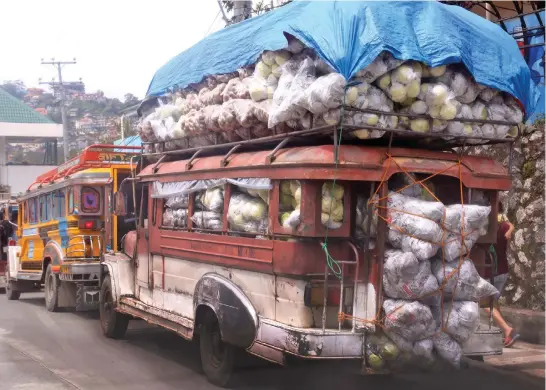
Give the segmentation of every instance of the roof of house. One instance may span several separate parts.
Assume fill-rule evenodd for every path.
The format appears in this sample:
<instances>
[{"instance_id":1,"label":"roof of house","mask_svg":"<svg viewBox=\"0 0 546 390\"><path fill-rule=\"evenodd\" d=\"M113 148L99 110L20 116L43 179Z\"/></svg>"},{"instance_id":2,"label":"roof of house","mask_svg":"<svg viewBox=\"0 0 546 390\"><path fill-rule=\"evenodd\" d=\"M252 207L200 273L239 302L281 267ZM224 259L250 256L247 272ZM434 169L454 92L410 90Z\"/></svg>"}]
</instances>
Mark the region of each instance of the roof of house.
<instances>
[{"instance_id":1,"label":"roof of house","mask_svg":"<svg viewBox=\"0 0 546 390\"><path fill-rule=\"evenodd\" d=\"M26 104L14 97L0 87L0 122L11 123L36 123L53 124L54 122L47 117L38 113L33 109L27 106Z\"/></svg>"}]
</instances>

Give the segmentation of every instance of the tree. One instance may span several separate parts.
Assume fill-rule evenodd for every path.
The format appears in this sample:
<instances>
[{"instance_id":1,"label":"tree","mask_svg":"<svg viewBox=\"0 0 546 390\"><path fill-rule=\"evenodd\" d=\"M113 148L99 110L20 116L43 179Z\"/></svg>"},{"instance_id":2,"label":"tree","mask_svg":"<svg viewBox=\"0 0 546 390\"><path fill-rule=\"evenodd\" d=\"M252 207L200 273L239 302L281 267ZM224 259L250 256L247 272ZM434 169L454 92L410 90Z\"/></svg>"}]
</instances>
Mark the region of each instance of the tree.
<instances>
[{"instance_id":1,"label":"tree","mask_svg":"<svg viewBox=\"0 0 546 390\"><path fill-rule=\"evenodd\" d=\"M243 20L268 12L274 9L289 3L293 0L276 0L277 5L274 5L275 1L271 0L260 0L253 3L252 8L247 14L243 15ZM234 7L234 0L218 0L218 4L221 12L226 23L226 27L236 22L233 18L229 19L226 15L226 12L232 12Z\"/></svg>"},{"instance_id":2,"label":"tree","mask_svg":"<svg viewBox=\"0 0 546 390\"><path fill-rule=\"evenodd\" d=\"M19 80L11 80L7 81L3 81L5 82L0 86L2 88L11 95L17 98L18 99L23 100L23 99L27 92L27 89L23 81Z\"/></svg>"},{"instance_id":3,"label":"tree","mask_svg":"<svg viewBox=\"0 0 546 390\"><path fill-rule=\"evenodd\" d=\"M137 103L139 100L137 97L130 93L128 93L124 95L124 106L129 106Z\"/></svg>"}]
</instances>

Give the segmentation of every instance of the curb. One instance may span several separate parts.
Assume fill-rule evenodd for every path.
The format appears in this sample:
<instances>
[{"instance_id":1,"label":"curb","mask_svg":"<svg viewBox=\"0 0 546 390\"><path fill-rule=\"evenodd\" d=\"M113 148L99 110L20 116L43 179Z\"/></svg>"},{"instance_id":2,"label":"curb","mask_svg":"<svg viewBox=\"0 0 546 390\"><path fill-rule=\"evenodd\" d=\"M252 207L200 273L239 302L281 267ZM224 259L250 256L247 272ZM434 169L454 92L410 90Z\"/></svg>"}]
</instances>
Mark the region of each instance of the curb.
<instances>
[{"instance_id":1,"label":"curb","mask_svg":"<svg viewBox=\"0 0 546 390\"><path fill-rule=\"evenodd\" d=\"M521 336L519 340L534 344L545 345L545 312L534 311L525 309L521 309L504 306L501 306L501 311L502 315L508 324L515 328L517 332ZM489 316L482 310L481 315L482 322L483 321L489 322Z\"/></svg>"}]
</instances>

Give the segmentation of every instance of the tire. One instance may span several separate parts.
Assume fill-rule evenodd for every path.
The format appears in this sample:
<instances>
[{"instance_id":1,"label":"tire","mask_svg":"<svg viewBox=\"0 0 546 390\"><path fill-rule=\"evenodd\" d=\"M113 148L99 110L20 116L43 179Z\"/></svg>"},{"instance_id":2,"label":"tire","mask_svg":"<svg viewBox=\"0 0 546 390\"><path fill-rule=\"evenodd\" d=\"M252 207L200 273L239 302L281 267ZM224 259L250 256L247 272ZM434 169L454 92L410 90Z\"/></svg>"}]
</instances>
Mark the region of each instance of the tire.
<instances>
[{"instance_id":1,"label":"tire","mask_svg":"<svg viewBox=\"0 0 546 390\"><path fill-rule=\"evenodd\" d=\"M6 286L5 290L6 296L8 300L19 300L21 294L19 291L15 291L13 290L12 281L8 280L7 275L6 278Z\"/></svg>"},{"instance_id":2,"label":"tire","mask_svg":"<svg viewBox=\"0 0 546 390\"><path fill-rule=\"evenodd\" d=\"M52 312L56 312L59 310L58 303L58 292L60 281L57 275L53 273L51 264L48 265L45 276L44 284L45 288L45 297L46 307L48 311Z\"/></svg>"},{"instance_id":3,"label":"tire","mask_svg":"<svg viewBox=\"0 0 546 390\"><path fill-rule=\"evenodd\" d=\"M222 341L218 321L216 317L212 312L208 312L205 317L202 325L199 337L202 368L209 382L220 387L227 387L232 374L234 365L234 357L235 347Z\"/></svg>"},{"instance_id":4,"label":"tire","mask_svg":"<svg viewBox=\"0 0 546 390\"><path fill-rule=\"evenodd\" d=\"M469 356L469 359L472 360L480 362L484 362L485 360L484 361L484 356Z\"/></svg>"},{"instance_id":5,"label":"tire","mask_svg":"<svg viewBox=\"0 0 546 390\"><path fill-rule=\"evenodd\" d=\"M100 322L103 333L106 337L114 339L120 339L124 337L128 327L129 321L131 317L125 314L115 311L112 293L111 276L106 276L101 286L100 293L100 301L99 306Z\"/></svg>"}]
</instances>

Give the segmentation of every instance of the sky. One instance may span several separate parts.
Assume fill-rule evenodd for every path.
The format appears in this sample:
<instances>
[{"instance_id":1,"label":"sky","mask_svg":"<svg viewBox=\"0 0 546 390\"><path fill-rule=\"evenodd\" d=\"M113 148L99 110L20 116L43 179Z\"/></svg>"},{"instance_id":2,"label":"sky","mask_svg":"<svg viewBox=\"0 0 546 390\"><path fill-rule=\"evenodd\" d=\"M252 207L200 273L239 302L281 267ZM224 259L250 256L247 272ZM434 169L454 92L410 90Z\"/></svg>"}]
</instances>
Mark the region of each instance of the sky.
<instances>
[{"instance_id":1,"label":"sky","mask_svg":"<svg viewBox=\"0 0 546 390\"><path fill-rule=\"evenodd\" d=\"M67 81L76 81L81 77L87 92L104 91L106 96L122 99L126 93L131 93L139 98L143 98L154 73L170 59L199 41L209 33L221 29L224 25L216 0L157 0L153 1L103 0L27 0L23 1L5 0L0 2L0 12L2 19L0 26L0 82L7 80L23 80L27 87L38 87L39 80L48 81L57 76L54 66L40 64L41 59L72 60L75 56L77 64L64 66L63 79Z\"/></svg>"}]
</instances>

